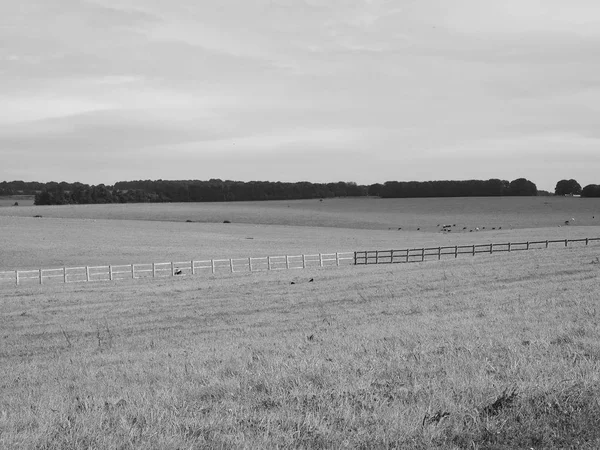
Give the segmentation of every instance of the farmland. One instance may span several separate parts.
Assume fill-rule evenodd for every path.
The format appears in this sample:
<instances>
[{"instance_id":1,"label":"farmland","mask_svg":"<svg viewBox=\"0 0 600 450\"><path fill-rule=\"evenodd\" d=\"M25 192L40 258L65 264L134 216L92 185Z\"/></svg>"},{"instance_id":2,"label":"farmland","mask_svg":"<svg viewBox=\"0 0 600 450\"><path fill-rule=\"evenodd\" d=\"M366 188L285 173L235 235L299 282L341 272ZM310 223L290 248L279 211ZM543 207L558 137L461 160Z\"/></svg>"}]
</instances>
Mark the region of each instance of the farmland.
<instances>
[{"instance_id":1,"label":"farmland","mask_svg":"<svg viewBox=\"0 0 600 450\"><path fill-rule=\"evenodd\" d=\"M399 248L408 246L448 245L498 242L507 242L516 238L528 240L593 237L600 225L600 199L535 198L406 199L341 199L282 202L150 204L53 206L0 208L0 248L4 257L0 260L0 270L27 269L68 265L148 263L154 261L204 259L230 257L258 257L270 255ZM440 224L456 225L449 234L440 234ZM564 221L575 217L575 221L569 227L562 226Z\"/></svg>"},{"instance_id":2,"label":"farmland","mask_svg":"<svg viewBox=\"0 0 600 450\"><path fill-rule=\"evenodd\" d=\"M425 448L598 448L600 444L600 331L597 300L600 292L600 245L471 257L425 263L302 270L48 286L4 287L0 292L0 448ZM384 202L376 199L276 202L256 206L241 204L117 205L0 209L2 265L8 268L94 263L122 263L201 257L260 256L291 253L600 236L599 203L584 199L504 199L466 199L459 199L435 200L426 205L408 200ZM457 224L453 233L441 233L437 224ZM575 217L577 226L560 226L566 218ZM463 232L462 227L480 227L480 232Z\"/></svg>"},{"instance_id":3,"label":"farmland","mask_svg":"<svg viewBox=\"0 0 600 450\"><path fill-rule=\"evenodd\" d=\"M14 195L12 196L0 196L0 208L5 207L11 206L15 206L15 203L18 203L19 206L34 206L34 197L30 195Z\"/></svg>"},{"instance_id":4,"label":"farmland","mask_svg":"<svg viewBox=\"0 0 600 450\"><path fill-rule=\"evenodd\" d=\"M559 197L487 197L483 198L434 198L412 199L346 198L333 199L257 202L201 203L133 204L38 206L34 207L0 208L0 216L31 217L35 215L52 218L140 220L184 222L188 220L206 223L221 223L226 220L240 224L282 225L381 230L401 228L408 231L436 231L438 223L456 224L459 229L479 227L528 228L553 227L563 224L565 220L575 217L578 225L600 225L600 199Z\"/></svg>"}]
</instances>

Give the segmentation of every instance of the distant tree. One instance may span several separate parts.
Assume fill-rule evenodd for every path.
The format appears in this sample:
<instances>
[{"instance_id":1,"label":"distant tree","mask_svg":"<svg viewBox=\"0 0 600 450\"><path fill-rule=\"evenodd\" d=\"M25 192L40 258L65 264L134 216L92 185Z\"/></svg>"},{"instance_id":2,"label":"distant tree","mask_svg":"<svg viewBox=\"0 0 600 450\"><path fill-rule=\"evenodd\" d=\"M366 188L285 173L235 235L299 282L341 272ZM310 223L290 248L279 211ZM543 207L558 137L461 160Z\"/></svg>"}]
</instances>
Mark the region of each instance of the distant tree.
<instances>
[{"instance_id":1,"label":"distant tree","mask_svg":"<svg viewBox=\"0 0 600 450\"><path fill-rule=\"evenodd\" d=\"M379 183L377 183L370 185L368 188L368 195L371 196L380 196L382 191L383 185Z\"/></svg>"},{"instance_id":2,"label":"distant tree","mask_svg":"<svg viewBox=\"0 0 600 450\"><path fill-rule=\"evenodd\" d=\"M577 195L581 194L582 189L580 185L576 180L572 179L568 180L564 179L559 181L556 185L555 190L555 195L562 195L560 196L569 195Z\"/></svg>"},{"instance_id":3,"label":"distant tree","mask_svg":"<svg viewBox=\"0 0 600 450\"><path fill-rule=\"evenodd\" d=\"M537 196L537 189L536 185L532 182L524 178L520 178L510 182L508 191L508 195L517 196Z\"/></svg>"},{"instance_id":4,"label":"distant tree","mask_svg":"<svg viewBox=\"0 0 600 450\"><path fill-rule=\"evenodd\" d=\"M600 197L600 185L591 184L584 187L581 192L581 196L584 197Z\"/></svg>"},{"instance_id":5,"label":"distant tree","mask_svg":"<svg viewBox=\"0 0 600 450\"><path fill-rule=\"evenodd\" d=\"M54 200L50 193L46 190L36 194L35 197L34 204L37 205L49 205L53 204L53 200Z\"/></svg>"}]
</instances>

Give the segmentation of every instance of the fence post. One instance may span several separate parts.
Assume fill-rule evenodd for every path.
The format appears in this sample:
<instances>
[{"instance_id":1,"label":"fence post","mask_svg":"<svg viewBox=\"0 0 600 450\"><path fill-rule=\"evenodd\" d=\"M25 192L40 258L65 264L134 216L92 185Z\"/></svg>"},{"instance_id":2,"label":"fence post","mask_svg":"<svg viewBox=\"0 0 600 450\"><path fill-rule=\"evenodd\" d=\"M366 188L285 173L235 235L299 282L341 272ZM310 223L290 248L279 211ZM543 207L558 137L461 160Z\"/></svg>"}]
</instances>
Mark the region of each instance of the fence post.
<instances>
[{"instance_id":1,"label":"fence post","mask_svg":"<svg viewBox=\"0 0 600 450\"><path fill-rule=\"evenodd\" d=\"M267 269L270 270L271 270L271 258L269 255L267 258Z\"/></svg>"},{"instance_id":2,"label":"fence post","mask_svg":"<svg viewBox=\"0 0 600 450\"><path fill-rule=\"evenodd\" d=\"M459 257L458 256L458 246L455 246L455 258Z\"/></svg>"},{"instance_id":3,"label":"fence post","mask_svg":"<svg viewBox=\"0 0 600 450\"><path fill-rule=\"evenodd\" d=\"M89 282L90 280L90 275L89 266L86 266L86 282Z\"/></svg>"},{"instance_id":4,"label":"fence post","mask_svg":"<svg viewBox=\"0 0 600 450\"><path fill-rule=\"evenodd\" d=\"M568 247L568 239L565 239L565 247Z\"/></svg>"},{"instance_id":5,"label":"fence post","mask_svg":"<svg viewBox=\"0 0 600 450\"><path fill-rule=\"evenodd\" d=\"M526 250L529 250L530 248L530 243L531 242L527 241L526 246Z\"/></svg>"},{"instance_id":6,"label":"fence post","mask_svg":"<svg viewBox=\"0 0 600 450\"><path fill-rule=\"evenodd\" d=\"M109 280L113 281L113 274L112 267L113 266L109 265Z\"/></svg>"},{"instance_id":7,"label":"fence post","mask_svg":"<svg viewBox=\"0 0 600 450\"><path fill-rule=\"evenodd\" d=\"M490 254L493 254L493 243L491 243L490 246Z\"/></svg>"},{"instance_id":8,"label":"fence post","mask_svg":"<svg viewBox=\"0 0 600 450\"><path fill-rule=\"evenodd\" d=\"M194 275L195 275L195 264L194 260L191 260L191 274Z\"/></svg>"},{"instance_id":9,"label":"fence post","mask_svg":"<svg viewBox=\"0 0 600 450\"><path fill-rule=\"evenodd\" d=\"M131 265L131 269L132 279L135 279L135 264L132 263Z\"/></svg>"},{"instance_id":10,"label":"fence post","mask_svg":"<svg viewBox=\"0 0 600 450\"><path fill-rule=\"evenodd\" d=\"M438 260L441 260L441 247L438 247Z\"/></svg>"},{"instance_id":11,"label":"fence post","mask_svg":"<svg viewBox=\"0 0 600 450\"><path fill-rule=\"evenodd\" d=\"M586 242L585 240L586 244L587 247L588 245L589 238L586 238Z\"/></svg>"},{"instance_id":12,"label":"fence post","mask_svg":"<svg viewBox=\"0 0 600 450\"><path fill-rule=\"evenodd\" d=\"M252 259L250 256L248 259L249 264L249 268L250 272L254 271L252 269Z\"/></svg>"},{"instance_id":13,"label":"fence post","mask_svg":"<svg viewBox=\"0 0 600 450\"><path fill-rule=\"evenodd\" d=\"M156 275L156 271L155 264L153 261L152 266L152 273L153 279Z\"/></svg>"},{"instance_id":14,"label":"fence post","mask_svg":"<svg viewBox=\"0 0 600 450\"><path fill-rule=\"evenodd\" d=\"M175 271L174 262L171 262L171 276L175 276Z\"/></svg>"},{"instance_id":15,"label":"fence post","mask_svg":"<svg viewBox=\"0 0 600 450\"><path fill-rule=\"evenodd\" d=\"M212 274L215 274L215 264L214 259L211 259L211 266Z\"/></svg>"},{"instance_id":16,"label":"fence post","mask_svg":"<svg viewBox=\"0 0 600 450\"><path fill-rule=\"evenodd\" d=\"M18 270L16 270L15 273L15 280L17 287L19 284L19 277Z\"/></svg>"},{"instance_id":17,"label":"fence post","mask_svg":"<svg viewBox=\"0 0 600 450\"><path fill-rule=\"evenodd\" d=\"M339 254L340 253L336 252L336 266L339 266L340 265Z\"/></svg>"},{"instance_id":18,"label":"fence post","mask_svg":"<svg viewBox=\"0 0 600 450\"><path fill-rule=\"evenodd\" d=\"M230 267L231 273L234 273L233 259L230 258L230 265L229 263Z\"/></svg>"},{"instance_id":19,"label":"fence post","mask_svg":"<svg viewBox=\"0 0 600 450\"><path fill-rule=\"evenodd\" d=\"M508 252L511 252L511 244L509 241L508 246Z\"/></svg>"},{"instance_id":20,"label":"fence post","mask_svg":"<svg viewBox=\"0 0 600 450\"><path fill-rule=\"evenodd\" d=\"M320 266L323 267L323 257L321 253L319 253Z\"/></svg>"},{"instance_id":21,"label":"fence post","mask_svg":"<svg viewBox=\"0 0 600 450\"><path fill-rule=\"evenodd\" d=\"M39 269L39 278L40 284L43 284L43 273L42 269Z\"/></svg>"},{"instance_id":22,"label":"fence post","mask_svg":"<svg viewBox=\"0 0 600 450\"><path fill-rule=\"evenodd\" d=\"M354 255L354 265L357 265L357 253L355 250Z\"/></svg>"},{"instance_id":23,"label":"fence post","mask_svg":"<svg viewBox=\"0 0 600 450\"><path fill-rule=\"evenodd\" d=\"M549 246L549 242L547 239L546 241L545 245L546 243L546 248L550 247Z\"/></svg>"},{"instance_id":24,"label":"fence post","mask_svg":"<svg viewBox=\"0 0 600 450\"><path fill-rule=\"evenodd\" d=\"M410 250L408 249L406 249L406 263L410 262L409 261L409 254Z\"/></svg>"},{"instance_id":25,"label":"fence post","mask_svg":"<svg viewBox=\"0 0 600 450\"><path fill-rule=\"evenodd\" d=\"M290 256L286 255L286 269L287 269L291 268L289 266L289 257Z\"/></svg>"},{"instance_id":26,"label":"fence post","mask_svg":"<svg viewBox=\"0 0 600 450\"><path fill-rule=\"evenodd\" d=\"M307 268L306 267L306 255L304 254L302 255L303 269ZM356 259L356 251L355 253L355 261Z\"/></svg>"},{"instance_id":27,"label":"fence post","mask_svg":"<svg viewBox=\"0 0 600 450\"><path fill-rule=\"evenodd\" d=\"M425 248L422 248L421 254L422 260L423 263L425 256Z\"/></svg>"},{"instance_id":28,"label":"fence post","mask_svg":"<svg viewBox=\"0 0 600 450\"><path fill-rule=\"evenodd\" d=\"M63 269L63 282L66 283L67 283L67 275L66 266L64 266Z\"/></svg>"},{"instance_id":29,"label":"fence post","mask_svg":"<svg viewBox=\"0 0 600 450\"><path fill-rule=\"evenodd\" d=\"M472 256L475 256L475 245L473 245L472 250Z\"/></svg>"},{"instance_id":30,"label":"fence post","mask_svg":"<svg viewBox=\"0 0 600 450\"><path fill-rule=\"evenodd\" d=\"M376 251L375 254L375 264L378 264L379 262L379 251Z\"/></svg>"}]
</instances>

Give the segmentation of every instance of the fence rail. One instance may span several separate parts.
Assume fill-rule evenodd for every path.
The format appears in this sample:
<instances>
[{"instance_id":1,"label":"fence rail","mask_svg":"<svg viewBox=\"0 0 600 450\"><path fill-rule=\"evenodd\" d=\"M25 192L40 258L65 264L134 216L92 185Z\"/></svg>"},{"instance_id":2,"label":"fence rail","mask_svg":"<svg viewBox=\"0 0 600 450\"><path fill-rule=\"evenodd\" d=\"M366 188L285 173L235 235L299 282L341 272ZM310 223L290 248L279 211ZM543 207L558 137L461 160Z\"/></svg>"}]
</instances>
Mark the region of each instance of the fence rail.
<instances>
[{"instance_id":1,"label":"fence rail","mask_svg":"<svg viewBox=\"0 0 600 450\"><path fill-rule=\"evenodd\" d=\"M499 243L412 248L397 250L369 250L363 251L237 258L144 263L136 264L69 267L28 270L17 270L0 272L0 286L5 285L47 284L92 282L179 276L212 275L225 272L233 273L302 269L306 268L351 265L388 264L419 262L434 260L441 260L443 256L457 258L461 255L492 254L502 252L510 252L549 248L558 244L563 247L579 243L587 246L594 242L600 241L600 237L592 238L531 241L523 242Z\"/></svg>"},{"instance_id":2,"label":"fence rail","mask_svg":"<svg viewBox=\"0 0 600 450\"><path fill-rule=\"evenodd\" d=\"M176 276L208 275L219 274L224 272L233 273L301 269L316 267L351 265L355 263L354 252L326 253L239 258L162 262L118 265L86 266L27 270L17 270L0 272L0 286L9 284L20 285L29 284L72 283L105 281Z\"/></svg>"},{"instance_id":3,"label":"fence rail","mask_svg":"<svg viewBox=\"0 0 600 450\"><path fill-rule=\"evenodd\" d=\"M578 239L545 240L509 243L497 243L449 246L414 248L410 248L398 250L371 250L354 252L354 265L381 264L390 264L399 263L422 262L430 260L440 260L444 257L448 256L456 258L460 255L493 254L493 253L523 251L538 249L545 249L555 244L566 247L570 244L583 243L587 246L592 242L600 241L600 238L584 238Z\"/></svg>"}]
</instances>

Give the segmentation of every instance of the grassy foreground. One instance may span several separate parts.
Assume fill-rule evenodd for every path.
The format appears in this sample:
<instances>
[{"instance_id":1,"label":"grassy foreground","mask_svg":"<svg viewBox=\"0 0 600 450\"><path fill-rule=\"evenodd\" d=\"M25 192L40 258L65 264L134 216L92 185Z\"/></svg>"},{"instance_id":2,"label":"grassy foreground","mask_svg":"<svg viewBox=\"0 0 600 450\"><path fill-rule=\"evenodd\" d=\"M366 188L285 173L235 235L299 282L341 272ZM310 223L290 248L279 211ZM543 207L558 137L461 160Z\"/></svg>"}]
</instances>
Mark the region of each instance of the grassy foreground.
<instances>
[{"instance_id":1,"label":"grassy foreground","mask_svg":"<svg viewBox=\"0 0 600 450\"><path fill-rule=\"evenodd\" d=\"M600 280L599 247L535 251L419 264L261 273L220 277L132 281L109 284L65 285L2 290L0 310L0 448L29 449L105 448L110 449L280 448L404 448L427 449L600 448Z\"/></svg>"}]
</instances>

